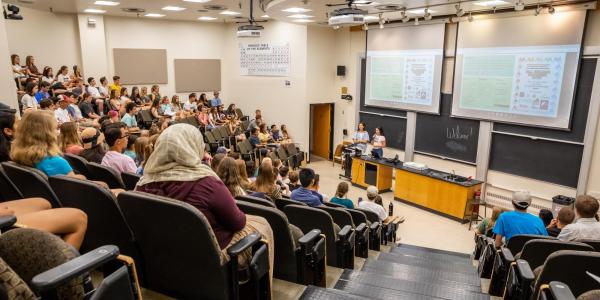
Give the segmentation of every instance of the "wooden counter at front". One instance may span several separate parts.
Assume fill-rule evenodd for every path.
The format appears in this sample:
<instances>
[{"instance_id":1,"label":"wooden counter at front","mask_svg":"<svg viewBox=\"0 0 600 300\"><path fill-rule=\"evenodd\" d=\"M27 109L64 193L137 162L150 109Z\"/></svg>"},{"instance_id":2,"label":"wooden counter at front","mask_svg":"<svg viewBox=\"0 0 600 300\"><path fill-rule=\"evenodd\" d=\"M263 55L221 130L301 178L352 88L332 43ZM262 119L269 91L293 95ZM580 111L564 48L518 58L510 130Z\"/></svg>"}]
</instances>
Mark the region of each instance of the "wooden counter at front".
<instances>
[{"instance_id":1,"label":"wooden counter at front","mask_svg":"<svg viewBox=\"0 0 600 300\"><path fill-rule=\"evenodd\" d=\"M392 167L379 163L359 158L353 158L352 163L352 183L366 188L370 185L373 185L377 187L379 191L383 192L391 190L392 184Z\"/></svg>"},{"instance_id":2,"label":"wooden counter at front","mask_svg":"<svg viewBox=\"0 0 600 300\"><path fill-rule=\"evenodd\" d=\"M396 169L394 192L395 199L411 204L415 204L426 209L443 214L458 220L467 220L471 213L471 208L467 209L470 201L474 198L474 193L481 190L481 183L467 186L428 176L398 168Z\"/></svg>"}]
</instances>

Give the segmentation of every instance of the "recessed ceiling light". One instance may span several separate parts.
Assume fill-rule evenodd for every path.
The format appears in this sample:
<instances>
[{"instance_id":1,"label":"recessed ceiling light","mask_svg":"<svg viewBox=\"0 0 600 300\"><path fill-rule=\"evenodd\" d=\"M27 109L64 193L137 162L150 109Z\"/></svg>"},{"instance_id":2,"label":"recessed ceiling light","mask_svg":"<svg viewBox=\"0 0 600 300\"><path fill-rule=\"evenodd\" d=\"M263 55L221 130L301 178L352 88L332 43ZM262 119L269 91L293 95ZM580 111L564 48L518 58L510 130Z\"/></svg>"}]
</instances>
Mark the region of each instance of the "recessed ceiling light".
<instances>
[{"instance_id":1,"label":"recessed ceiling light","mask_svg":"<svg viewBox=\"0 0 600 300\"><path fill-rule=\"evenodd\" d=\"M111 1L95 1L94 4L97 5L112 6L116 6L120 4L119 2Z\"/></svg>"},{"instance_id":2,"label":"recessed ceiling light","mask_svg":"<svg viewBox=\"0 0 600 300\"><path fill-rule=\"evenodd\" d=\"M220 14L225 15L239 15L242 13L238 12L225 10L225 11L220 12Z\"/></svg>"},{"instance_id":3,"label":"recessed ceiling light","mask_svg":"<svg viewBox=\"0 0 600 300\"><path fill-rule=\"evenodd\" d=\"M368 16L364 16L364 20L377 20L380 19L376 16L370 15L366 15Z\"/></svg>"},{"instance_id":4,"label":"recessed ceiling light","mask_svg":"<svg viewBox=\"0 0 600 300\"><path fill-rule=\"evenodd\" d=\"M407 13L414 14L423 14L425 13L425 9L423 7L422 9L418 9L408 10ZM429 8L428 12L430 13L434 13L437 11L431 10Z\"/></svg>"},{"instance_id":5,"label":"recessed ceiling light","mask_svg":"<svg viewBox=\"0 0 600 300\"><path fill-rule=\"evenodd\" d=\"M303 14L294 14L292 15L287 16L290 18L303 19L312 18L315 16Z\"/></svg>"},{"instance_id":6,"label":"recessed ceiling light","mask_svg":"<svg viewBox=\"0 0 600 300\"><path fill-rule=\"evenodd\" d=\"M479 6L492 7L509 4L510 3L505 1L499 0L491 0L487 1L475 2L474 4Z\"/></svg>"},{"instance_id":7,"label":"recessed ceiling light","mask_svg":"<svg viewBox=\"0 0 600 300\"><path fill-rule=\"evenodd\" d=\"M212 21L218 19L215 17L206 16L202 16L198 18L198 20L207 21Z\"/></svg>"},{"instance_id":8,"label":"recessed ceiling light","mask_svg":"<svg viewBox=\"0 0 600 300\"><path fill-rule=\"evenodd\" d=\"M152 13L148 13L144 15L147 17L151 17L158 18L166 16L164 14Z\"/></svg>"},{"instance_id":9,"label":"recessed ceiling light","mask_svg":"<svg viewBox=\"0 0 600 300\"><path fill-rule=\"evenodd\" d=\"M91 13L102 14L107 12L104 10L89 8L90 9L85 9L84 12L87 13Z\"/></svg>"},{"instance_id":10,"label":"recessed ceiling light","mask_svg":"<svg viewBox=\"0 0 600 300\"><path fill-rule=\"evenodd\" d=\"M298 13L304 13L312 11L311 9L302 8L296 7L292 7L287 9L282 10L283 12Z\"/></svg>"},{"instance_id":11,"label":"recessed ceiling light","mask_svg":"<svg viewBox=\"0 0 600 300\"><path fill-rule=\"evenodd\" d=\"M314 20L306 19L297 19L292 22L304 23L307 23L314 22Z\"/></svg>"},{"instance_id":12,"label":"recessed ceiling light","mask_svg":"<svg viewBox=\"0 0 600 300\"><path fill-rule=\"evenodd\" d=\"M269 15L265 15L267 14L263 15L259 18L269 18Z\"/></svg>"},{"instance_id":13,"label":"recessed ceiling light","mask_svg":"<svg viewBox=\"0 0 600 300\"><path fill-rule=\"evenodd\" d=\"M212 0L184 0L182 1L188 2L201 3L205 3L210 1Z\"/></svg>"},{"instance_id":14,"label":"recessed ceiling light","mask_svg":"<svg viewBox=\"0 0 600 300\"><path fill-rule=\"evenodd\" d=\"M162 10L171 11L182 11L186 9L186 8L174 6L166 6L162 8Z\"/></svg>"}]
</instances>

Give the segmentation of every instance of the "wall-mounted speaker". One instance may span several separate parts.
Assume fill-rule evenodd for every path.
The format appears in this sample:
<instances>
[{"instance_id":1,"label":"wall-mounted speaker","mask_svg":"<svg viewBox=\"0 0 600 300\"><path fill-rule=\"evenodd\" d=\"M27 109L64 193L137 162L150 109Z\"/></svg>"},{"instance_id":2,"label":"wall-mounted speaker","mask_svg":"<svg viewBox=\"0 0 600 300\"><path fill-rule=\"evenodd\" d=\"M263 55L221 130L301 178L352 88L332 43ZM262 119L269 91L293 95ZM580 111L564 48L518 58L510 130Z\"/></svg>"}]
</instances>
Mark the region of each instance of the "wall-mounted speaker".
<instances>
[{"instance_id":1,"label":"wall-mounted speaker","mask_svg":"<svg viewBox=\"0 0 600 300\"><path fill-rule=\"evenodd\" d=\"M337 76L345 76L346 72L346 67L344 66L337 66Z\"/></svg>"}]
</instances>

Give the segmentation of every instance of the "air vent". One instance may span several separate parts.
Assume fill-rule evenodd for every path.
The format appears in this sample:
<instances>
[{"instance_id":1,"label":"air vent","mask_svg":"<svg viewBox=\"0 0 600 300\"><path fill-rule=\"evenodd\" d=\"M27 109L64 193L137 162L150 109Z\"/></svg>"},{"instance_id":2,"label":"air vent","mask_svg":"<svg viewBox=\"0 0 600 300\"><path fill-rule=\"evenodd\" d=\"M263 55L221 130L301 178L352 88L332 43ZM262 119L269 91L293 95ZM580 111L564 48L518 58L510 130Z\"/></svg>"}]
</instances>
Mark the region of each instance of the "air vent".
<instances>
[{"instance_id":1,"label":"air vent","mask_svg":"<svg viewBox=\"0 0 600 300\"><path fill-rule=\"evenodd\" d=\"M132 13L143 13L147 10L140 8L122 8L122 11Z\"/></svg>"},{"instance_id":2,"label":"air vent","mask_svg":"<svg viewBox=\"0 0 600 300\"><path fill-rule=\"evenodd\" d=\"M198 10L197 11L197 12L204 13L209 12L209 10L205 9L200 9Z\"/></svg>"},{"instance_id":3,"label":"air vent","mask_svg":"<svg viewBox=\"0 0 600 300\"><path fill-rule=\"evenodd\" d=\"M222 5L204 5L204 9L211 11L222 11L227 9L227 7Z\"/></svg>"},{"instance_id":4,"label":"air vent","mask_svg":"<svg viewBox=\"0 0 600 300\"><path fill-rule=\"evenodd\" d=\"M28 4L33 4L36 2L32 0L18 0L19 3Z\"/></svg>"},{"instance_id":5,"label":"air vent","mask_svg":"<svg viewBox=\"0 0 600 300\"><path fill-rule=\"evenodd\" d=\"M386 5L381 5L375 6L375 9L382 11L394 11L403 9L403 7L399 5L388 4Z\"/></svg>"}]
</instances>

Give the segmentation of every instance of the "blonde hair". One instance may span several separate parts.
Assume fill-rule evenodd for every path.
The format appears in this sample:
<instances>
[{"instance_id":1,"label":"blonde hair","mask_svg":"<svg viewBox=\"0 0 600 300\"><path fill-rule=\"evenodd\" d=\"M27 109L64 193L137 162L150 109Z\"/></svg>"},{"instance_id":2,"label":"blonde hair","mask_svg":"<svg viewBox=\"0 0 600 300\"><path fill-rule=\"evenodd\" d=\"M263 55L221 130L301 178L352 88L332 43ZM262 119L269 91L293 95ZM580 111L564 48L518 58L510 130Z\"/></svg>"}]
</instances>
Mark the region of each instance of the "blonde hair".
<instances>
[{"instance_id":1,"label":"blonde hair","mask_svg":"<svg viewBox=\"0 0 600 300\"><path fill-rule=\"evenodd\" d=\"M61 154L56 131L57 129L57 123L54 117L50 112L38 110L29 112L25 114L17 126L15 134L15 139L12 144L11 151L11 159L17 163L32 167L43 159L48 156L56 156Z\"/></svg>"},{"instance_id":2,"label":"blonde hair","mask_svg":"<svg viewBox=\"0 0 600 300\"><path fill-rule=\"evenodd\" d=\"M142 163L142 165L144 168L150 156L154 151L154 147L157 140L160 135L161 134L153 134L148 140L148 142L144 148L144 156L143 154L144 159Z\"/></svg>"},{"instance_id":3,"label":"blonde hair","mask_svg":"<svg viewBox=\"0 0 600 300\"><path fill-rule=\"evenodd\" d=\"M245 189L249 189L250 187L250 183L246 170L246 165L244 160L239 159L235 161L238 168L238 172L240 176L241 182L242 187Z\"/></svg>"},{"instance_id":4,"label":"blonde hair","mask_svg":"<svg viewBox=\"0 0 600 300\"><path fill-rule=\"evenodd\" d=\"M140 137L135 141L134 146L134 150L136 154L137 159L140 163L146 159L144 159L145 149L146 147L149 143L150 138L148 137Z\"/></svg>"},{"instance_id":5,"label":"blonde hair","mask_svg":"<svg viewBox=\"0 0 600 300\"><path fill-rule=\"evenodd\" d=\"M72 145L77 145L82 146L81 138L78 133L77 124L76 122L65 122L60 127L60 135L59 137L61 150L64 151L68 147Z\"/></svg>"}]
</instances>

